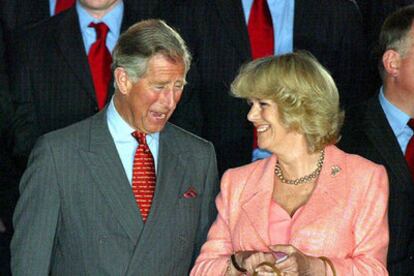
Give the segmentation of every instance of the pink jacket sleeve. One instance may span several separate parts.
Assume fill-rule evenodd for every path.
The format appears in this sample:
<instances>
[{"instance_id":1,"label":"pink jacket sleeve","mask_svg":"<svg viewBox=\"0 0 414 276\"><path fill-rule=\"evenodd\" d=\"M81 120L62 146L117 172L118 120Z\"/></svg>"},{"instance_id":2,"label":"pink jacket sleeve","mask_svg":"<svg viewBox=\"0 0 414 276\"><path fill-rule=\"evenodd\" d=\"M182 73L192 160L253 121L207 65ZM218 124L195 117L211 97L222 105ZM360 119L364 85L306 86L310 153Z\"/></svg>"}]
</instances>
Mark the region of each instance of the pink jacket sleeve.
<instances>
[{"instance_id":1,"label":"pink jacket sleeve","mask_svg":"<svg viewBox=\"0 0 414 276\"><path fill-rule=\"evenodd\" d=\"M233 253L233 249L231 239L229 221L229 203L228 198L230 181L230 177L228 173L225 173L221 182L221 190L216 199L216 204L218 212L216 220L212 225L209 231L206 243L202 246L201 251L190 274L191 276L200 275L224 275L225 272L228 265L228 261ZM234 200L234 195L231 196Z\"/></svg>"},{"instance_id":2,"label":"pink jacket sleeve","mask_svg":"<svg viewBox=\"0 0 414 276\"><path fill-rule=\"evenodd\" d=\"M354 233L355 245L352 254L346 259L330 258L336 269L337 275L371 276L388 275L386 268L386 262L389 238L387 210L388 212L388 195L389 191L387 174L383 166L377 166L371 176L369 185L366 186L365 196L361 198L360 207L360 212L356 213L354 221Z\"/></svg>"}]
</instances>

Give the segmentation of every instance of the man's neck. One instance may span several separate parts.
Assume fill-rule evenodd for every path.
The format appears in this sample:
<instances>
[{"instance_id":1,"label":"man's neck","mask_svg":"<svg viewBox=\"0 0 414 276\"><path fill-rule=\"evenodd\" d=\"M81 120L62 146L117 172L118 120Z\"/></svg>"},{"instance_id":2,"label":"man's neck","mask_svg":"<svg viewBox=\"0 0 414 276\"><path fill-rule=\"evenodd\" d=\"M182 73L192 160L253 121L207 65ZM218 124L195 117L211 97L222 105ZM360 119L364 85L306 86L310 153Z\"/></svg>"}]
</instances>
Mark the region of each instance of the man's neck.
<instances>
[{"instance_id":1,"label":"man's neck","mask_svg":"<svg viewBox=\"0 0 414 276\"><path fill-rule=\"evenodd\" d=\"M399 89L393 84L389 85L384 86L384 95L387 100L399 109L408 115L412 118L414 118L414 91L406 91L402 89Z\"/></svg>"},{"instance_id":2,"label":"man's neck","mask_svg":"<svg viewBox=\"0 0 414 276\"><path fill-rule=\"evenodd\" d=\"M109 6L104 8L97 8L85 5L81 3L80 4L85 10L89 14L93 17L97 19L101 19L102 18L107 14L118 4L123 0L117 0Z\"/></svg>"}]
</instances>

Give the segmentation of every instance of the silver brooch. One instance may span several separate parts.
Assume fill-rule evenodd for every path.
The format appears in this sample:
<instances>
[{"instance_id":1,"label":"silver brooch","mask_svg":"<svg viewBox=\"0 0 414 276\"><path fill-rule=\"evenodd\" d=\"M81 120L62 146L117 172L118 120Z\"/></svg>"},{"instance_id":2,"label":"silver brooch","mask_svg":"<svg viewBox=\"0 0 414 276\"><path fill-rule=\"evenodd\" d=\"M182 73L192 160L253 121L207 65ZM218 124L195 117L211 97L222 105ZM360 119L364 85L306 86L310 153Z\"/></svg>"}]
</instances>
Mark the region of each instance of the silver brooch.
<instances>
[{"instance_id":1,"label":"silver brooch","mask_svg":"<svg viewBox=\"0 0 414 276\"><path fill-rule=\"evenodd\" d=\"M341 170L342 169L338 166L334 165L333 167L332 165L331 172L331 176L335 177Z\"/></svg>"}]
</instances>

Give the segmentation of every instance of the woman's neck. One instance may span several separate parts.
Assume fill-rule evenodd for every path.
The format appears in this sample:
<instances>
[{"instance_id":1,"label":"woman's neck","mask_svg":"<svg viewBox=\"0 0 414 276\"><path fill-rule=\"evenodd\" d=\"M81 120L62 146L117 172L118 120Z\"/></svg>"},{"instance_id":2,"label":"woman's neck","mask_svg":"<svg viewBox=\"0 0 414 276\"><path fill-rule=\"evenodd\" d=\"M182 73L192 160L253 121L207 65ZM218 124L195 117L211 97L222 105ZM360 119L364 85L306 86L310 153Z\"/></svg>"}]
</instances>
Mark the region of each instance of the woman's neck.
<instances>
[{"instance_id":1,"label":"woman's neck","mask_svg":"<svg viewBox=\"0 0 414 276\"><path fill-rule=\"evenodd\" d=\"M283 173L283 176L287 179L296 179L302 177L311 173L316 169L321 154L320 150L314 153L310 153L307 146L300 146L293 149L291 148L284 153L277 154L278 158L279 165Z\"/></svg>"}]
</instances>

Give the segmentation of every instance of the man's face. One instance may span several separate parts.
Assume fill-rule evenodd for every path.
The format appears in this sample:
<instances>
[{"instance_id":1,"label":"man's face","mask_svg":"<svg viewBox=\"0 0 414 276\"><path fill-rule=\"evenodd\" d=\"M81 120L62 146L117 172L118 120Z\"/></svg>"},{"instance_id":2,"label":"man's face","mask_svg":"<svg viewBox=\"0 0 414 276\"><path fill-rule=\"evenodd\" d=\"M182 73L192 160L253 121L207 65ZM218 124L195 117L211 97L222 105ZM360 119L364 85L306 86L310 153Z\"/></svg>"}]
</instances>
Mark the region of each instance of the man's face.
<instances>
[{"instance_id":1,"label":"man's face","mask_svg":"<svg viewBox=\"0 0 414 276\"><path fill-rule=\"evenodd\" d=\"M410 37L408 49L405 56L400 58L398 77L398 84L400 89L405 92L414 96L414 24L413 24L409 33Z\"/></svg>"},{"instance_id":2,"label":"man's face","mask_svg":"<svg viewBox=\"0 0 414 276\"><path fill-rule=\"evenodd\" d=\"M121 0L79 0L79 2L86 10L96 12L104 12L109 10L117 4L117 3L123 1Z\"/></svg>"},{"instance_id":3,"label":"man's face","mask_svg":"<svg viewBox=\"0 0 414 276\"><path fill-rule=\"evenodd\" d=\"M127 84L121 100L123 107L119 110L123 118L134 128L144 133L154 133L162 130L175 109L177 104L180 100L185 82L185 66L182 60L175 61L161 54L157 54L148 61L147 71L135 84L128 78Z\"/></svg>"}]
</instances>

